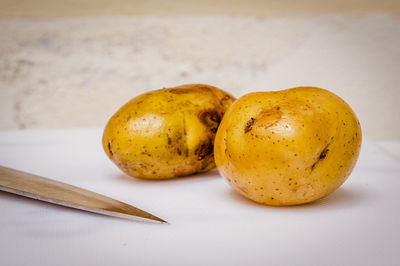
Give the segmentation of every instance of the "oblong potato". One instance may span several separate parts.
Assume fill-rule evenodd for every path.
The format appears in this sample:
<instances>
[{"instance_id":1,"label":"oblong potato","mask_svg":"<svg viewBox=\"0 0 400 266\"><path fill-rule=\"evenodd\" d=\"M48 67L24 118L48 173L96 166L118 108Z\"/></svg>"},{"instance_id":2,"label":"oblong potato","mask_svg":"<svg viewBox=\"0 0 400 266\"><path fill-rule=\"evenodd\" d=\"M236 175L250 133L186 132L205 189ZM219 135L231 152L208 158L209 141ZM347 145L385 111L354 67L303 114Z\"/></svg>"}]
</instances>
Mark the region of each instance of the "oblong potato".
<instances>
[{"instance_id":1,"label":"oblong potato","mask_svg":"<svg viewBox=\"0 0 400 266\"><path fill-rule=\"evenodd\" d=\"M201 84L191 84L151 91L135 97L119 109L111 118L106 125L103 136L103 147L109 158L123 171L130 176L153 179L162 179L188 175L195 173L207 171L215 167L213 155L213 148L215 135L220 122L226 110L235 99L232 95L215 87Z\"/></svg>"}]
</instances>

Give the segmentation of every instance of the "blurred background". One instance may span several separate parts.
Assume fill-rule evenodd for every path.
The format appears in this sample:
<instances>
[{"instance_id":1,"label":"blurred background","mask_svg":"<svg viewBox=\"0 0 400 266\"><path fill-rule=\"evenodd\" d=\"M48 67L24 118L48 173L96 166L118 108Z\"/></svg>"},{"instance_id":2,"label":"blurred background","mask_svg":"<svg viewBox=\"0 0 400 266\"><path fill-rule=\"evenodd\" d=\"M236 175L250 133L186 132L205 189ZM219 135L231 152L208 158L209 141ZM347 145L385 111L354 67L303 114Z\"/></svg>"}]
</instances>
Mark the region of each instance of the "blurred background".
<instances>
[{"instance_id":1,"label":"blurred background","mask_svg":"<svg viewBox=\"0 0 400 266\"><path fill-rule=\"evenodd\" d=\"M266 0L230 0L214 1L174 0L170 1L154 0L62 0L0 0L0 130L50 128L103 127L111 115L128 100L145 91L189 83L206 83L228 91L237 97L252 91L278 90L298 86L317 86L325 88L337 94L350 104L360 119L365 136L390 145L391 141L400 139L400 0L348 0L326 1L313 0L282 1Z\"/></svg>"}]
</instances>

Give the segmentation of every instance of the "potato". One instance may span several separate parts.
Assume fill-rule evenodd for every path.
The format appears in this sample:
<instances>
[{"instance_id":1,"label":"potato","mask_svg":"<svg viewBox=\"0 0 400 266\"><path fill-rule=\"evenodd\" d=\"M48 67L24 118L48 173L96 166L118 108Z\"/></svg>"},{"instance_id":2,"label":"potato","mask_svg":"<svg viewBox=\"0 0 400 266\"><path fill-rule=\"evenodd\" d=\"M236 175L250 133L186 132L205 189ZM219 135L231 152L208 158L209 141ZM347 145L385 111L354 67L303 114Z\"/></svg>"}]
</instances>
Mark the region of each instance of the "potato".
<instances>
[{"instance_id":1,"label":"potato","mask_svg":"<svg viewBox=\"0 0 400 266\"><path fill-rule=\"evenodd\" d=\"M207 171L215 167L213 155L213 147L215 135L220 122L226 110L234 100L233 96L215 87L199 84L192 84L171 88L156 90L137 96L120 108L111 118L106 125L103 136L103 147L109 158L123 171L130 176L151 179L163 179L189 175L195 173Z\"/></svg>"},{"instance_id":2,"label":"potato","mask_svg":"<svg viewBox=\"0 0 400 266\"><path fill-rule=\"evenodd\" d=\"M361 143L361 130L359 122L353 111L341 98L326 90L313 87L300 87L276 92L258 92L248 94L238 99L227 111L219 127L215 142L215 159L218 170L230 185L240 193L251 200L268 205L295 205L315 201L329 194L338 188L349 176L357 160Z\"/></svg>"}]
</instances>

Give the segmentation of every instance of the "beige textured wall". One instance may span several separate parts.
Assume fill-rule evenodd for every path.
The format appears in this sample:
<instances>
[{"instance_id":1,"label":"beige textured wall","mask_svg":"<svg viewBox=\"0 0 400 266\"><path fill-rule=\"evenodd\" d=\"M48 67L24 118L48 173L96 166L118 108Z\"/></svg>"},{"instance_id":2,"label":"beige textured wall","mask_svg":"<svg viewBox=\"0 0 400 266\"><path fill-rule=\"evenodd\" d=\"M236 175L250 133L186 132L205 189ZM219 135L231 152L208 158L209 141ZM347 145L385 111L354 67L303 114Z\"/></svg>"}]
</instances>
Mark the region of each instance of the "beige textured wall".
<instances>
[{"instance_id":1,"label":"beige textured wall","mask_svg":"<svg viewBox=\"0 0 400 266\"><path fill-rule=\"evenodd\" d=\"M200 5L193 1L69 1L16 1L0 0L0 129L74 127L102 127L117 108L135 95L151 89L197 82L215 85L238 96L251 91L274 90L303 85L311 85L327 88L344 98L358 114L365 134L375 139L400 139L400 109L398 103L400 99L400 22L398 1L290 1L205 1Z\"/></svg>"},{"instance_id":2,"label":"beige textured wall","mask_svg":"<svg viewBox=\"0 0 400 266\"><path fill-rule=\"evenodd\" d=\"M398 0L332 0L328 1L314 0L203 0L112 0L60 0L56 1L52 0L0 0L1 7L0 12L0 17L19 17L44 18L65 16L69 17L82 16L106 16L125 15L129 16L144 15L158 16L195 15L224 15L257 16L308 15L335 14L360 15L382 13L396 15L400 15L400 5Z\"/></svg>"}]
</instances>

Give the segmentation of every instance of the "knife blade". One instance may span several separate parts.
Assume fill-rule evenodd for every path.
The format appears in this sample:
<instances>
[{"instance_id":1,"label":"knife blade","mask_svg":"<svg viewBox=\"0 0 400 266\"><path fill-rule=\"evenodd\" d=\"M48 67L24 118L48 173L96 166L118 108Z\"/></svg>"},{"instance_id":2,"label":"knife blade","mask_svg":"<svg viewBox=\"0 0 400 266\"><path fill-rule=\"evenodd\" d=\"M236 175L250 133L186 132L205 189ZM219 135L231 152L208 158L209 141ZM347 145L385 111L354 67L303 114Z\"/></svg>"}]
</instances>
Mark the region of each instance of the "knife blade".
<instances>
[{"instance_id":1,"label":"knife blade","mask_svg":"<svg viewBox=\"0 0 400 266\"><path fill-rule=\"evenodd\" d=\"M122 202L88 190L47 178L5 167L0 166L0 190L39 200L68 207L96 213L115 217L131 219L131 220L150 221L164 223L168 223L162 219L142 210Z\"/></svg>"}]
</instances>

